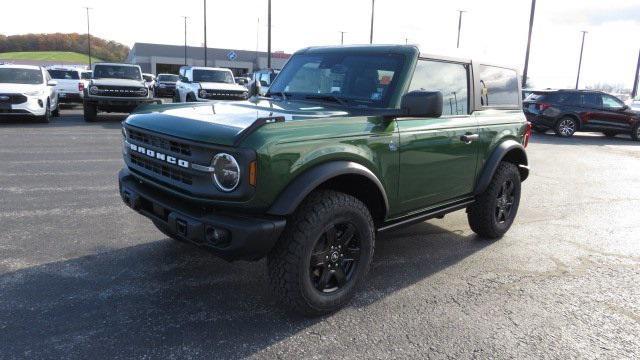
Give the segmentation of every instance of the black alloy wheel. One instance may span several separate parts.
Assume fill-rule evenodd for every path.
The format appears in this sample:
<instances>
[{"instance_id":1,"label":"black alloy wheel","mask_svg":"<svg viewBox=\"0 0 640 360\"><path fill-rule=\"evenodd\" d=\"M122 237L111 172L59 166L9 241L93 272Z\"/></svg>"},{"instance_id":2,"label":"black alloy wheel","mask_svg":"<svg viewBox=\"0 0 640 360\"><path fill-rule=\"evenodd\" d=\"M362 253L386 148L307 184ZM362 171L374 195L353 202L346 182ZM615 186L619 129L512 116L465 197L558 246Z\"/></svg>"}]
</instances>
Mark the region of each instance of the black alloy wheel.
<instances>
[{"instance_id":1,"label":"black alloy wheel","mask_svg":"<svg viewBox=\"0 0 640 360\"><path fill-rule=\"evenodd\" d=\"M499 224L504 224L511 216L511 211L512 211L515 199L515 185L511 179L508 179L502 183L498 192L496 200L495 217L495 221Z\"/></svg>"},{"instance_id":2,"label":"black alloy wheel","mask_svg":"<svg viewBox=\"0 0 640 360\"><path fill-rule=\"evenodd\" d=\"M340 289L352 279L359 265L361 251L356 229L354 224L344 221L340 221L328 225L321 237L318 239L311 255L309 274L314 287L319 291L325 293L329 293L334 292Z\"/></svg>"}]
</instances>

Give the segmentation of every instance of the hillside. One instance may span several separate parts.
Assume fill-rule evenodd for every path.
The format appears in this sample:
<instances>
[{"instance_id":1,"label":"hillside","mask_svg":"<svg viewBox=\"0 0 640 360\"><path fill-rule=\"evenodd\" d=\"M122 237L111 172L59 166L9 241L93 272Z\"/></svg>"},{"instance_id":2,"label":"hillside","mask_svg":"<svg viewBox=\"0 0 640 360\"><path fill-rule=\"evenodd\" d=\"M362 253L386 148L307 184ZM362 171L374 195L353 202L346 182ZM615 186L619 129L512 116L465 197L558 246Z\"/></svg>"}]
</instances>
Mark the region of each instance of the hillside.
<instances>
[{"instance_id":1,"label":"hillside","mask_svg":"<svg viewBox=\"0 0 640 360\"><path fill-rule=\"evenodd\" d=\"M70 52L80 54L88 54L88 49L87 36L83 34L73 33L55 33L53 34L33 34L15 35L7 36L0 34L0 53L9 53L20 52L24 53L33 52ZM92 36L91 39L91 52L93 57L108 61L120 62L124 61L130 50L126 45ZM63 60L55 59L59 61Z\"/></svg>"},{"instance_id":2,"label":"hillside","mask_svg":"<svg viewBox=\"0 0 640 360\"><path fill-rule=\"evenodd\" d=\"M61 62L83 64L89 63L87 55L74 52L56 51L38 51L36 52L10 52L0 53L0 60L23 60L42 61ZM98 62L102 60L92 57L92 62Z\"/></svg>"}]
</instances>

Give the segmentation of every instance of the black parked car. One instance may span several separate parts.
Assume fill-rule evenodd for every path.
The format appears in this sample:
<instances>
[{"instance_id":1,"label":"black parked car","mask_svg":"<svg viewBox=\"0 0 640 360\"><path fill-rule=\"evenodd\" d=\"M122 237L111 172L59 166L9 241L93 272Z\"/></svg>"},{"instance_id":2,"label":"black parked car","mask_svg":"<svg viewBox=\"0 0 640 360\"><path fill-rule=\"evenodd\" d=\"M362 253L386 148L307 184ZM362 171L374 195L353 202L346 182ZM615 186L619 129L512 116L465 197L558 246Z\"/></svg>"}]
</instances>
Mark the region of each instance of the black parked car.
<instances>
[{"instance_id":1,"label":"black parked car","mask_svg":"<svg viewBox=\"0 0 640 360\"><path fill-rule=\"evenodd\" d=\"M170 74L158 74L154 88L154 97L173 97L176 87L176 83L178 79L178 75Z\"/></svg>"},{"instance_id":2,"label":"black parked car","mask_svg":"<svg viewBox=\"0 0 640 360\"><path fill-rule=\"evenodd\" d=\"M550 91L536 91L527 97L523 103L524 111L527 118L532 124L535 131L543 133L550 129L554 130L557 135L564 137L570 137L577 131L596 131L604 133L609 138L621 133L630 134L635 141L640 139L640 113L633 111L619 99L604 92L583 90L552 90Z\"/></svg>"}]
</instances>

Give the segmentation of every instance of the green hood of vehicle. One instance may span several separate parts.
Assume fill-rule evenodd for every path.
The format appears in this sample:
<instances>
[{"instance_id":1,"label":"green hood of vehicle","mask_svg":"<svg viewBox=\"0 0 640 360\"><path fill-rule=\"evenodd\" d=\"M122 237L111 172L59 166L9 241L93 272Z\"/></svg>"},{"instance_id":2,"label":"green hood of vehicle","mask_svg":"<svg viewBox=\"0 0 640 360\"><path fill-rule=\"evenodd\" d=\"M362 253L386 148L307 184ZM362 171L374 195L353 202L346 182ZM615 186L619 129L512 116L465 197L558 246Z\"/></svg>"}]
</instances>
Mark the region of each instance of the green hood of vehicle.
<instances>
[{"instance_id":1,"label":"green hood of vehicle","mask_svg":"<svg viewBox=\"0 0 640 360\"><path fill-rule=\"evenodd\" d=\"M214 144L232 146L240 136L242 132L254 123L258 118L282 117L287 121L301 120L313 118L341 117L350 115L347 111L328 107L319 103L291 101L272 101L268 99L258 99L249 101L233 102L188 103L144 106L139 108L125 120L128 125L189 140Z\"/></svg>"}]
</instances>

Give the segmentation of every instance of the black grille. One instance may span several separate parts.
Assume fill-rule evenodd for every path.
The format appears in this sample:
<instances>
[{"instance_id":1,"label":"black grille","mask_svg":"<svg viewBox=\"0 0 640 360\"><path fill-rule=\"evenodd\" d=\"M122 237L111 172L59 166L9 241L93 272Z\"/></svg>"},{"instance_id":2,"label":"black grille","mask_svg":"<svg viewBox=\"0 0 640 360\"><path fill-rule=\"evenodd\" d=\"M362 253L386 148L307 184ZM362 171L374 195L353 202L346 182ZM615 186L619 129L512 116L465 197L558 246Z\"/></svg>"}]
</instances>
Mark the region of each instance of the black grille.
<instances>
[{"instance_id":1,"label":"black grille","mask_svg":"<svg viewBox=\"0 0 640 360\"><path fill-rule=\"evenodd\" d=\"M27 101L27 97L21 94L0 94L0 103L9 104L19 104L24 103Z\"/></svg>"},{"instance_id":2,"label":"black grille","mask_svg":"<svg viewBox=\"0 0 640 360\"><path fill-rule=\"evenodd\" d=\"M146 97L148 92L142 87L133 87L111 86L97 86L97 90L90 90L91 95L100 96L125 97ZM93 86L90 88L93 89Z\"/></svg>"},{"instance_id":3,"label":"black grille","mask_svg":"<svg viewBox=\"0 0 640 360\"><path fill-rule=\"evenodd\" d=\"M158 164L144 157L138 155L134 153L130 153L130 160L132 164L139 166L170 179L189 185L192 185L193 181L192 176L185 172L167 165Z\"/></svg>"},{"instance_id":4,"label":"black grille","mask_svg":"<svg viewBox=\"0 0 640 360\"><path fill-rule=\"evenodd\" d=\"M229 100L242 100L246 99L246 91L226 90L221 90L207 89L206 92L206 99Z\"/></svg>"},{"instance_id":5,"label":"black grille","mask_svg":"<svg viewBox=\"0 0 640 360\"><path fill-rule=\"evenodd\" d=\"M192 153L191 148L188 144L186 144L175 141L165 139L158 136L152 135L134 130L131 130L129 127L128 131L130 139L138 143L143 143L151 146L187 156L191 156Z\"/></svg>"}]
</instances>

